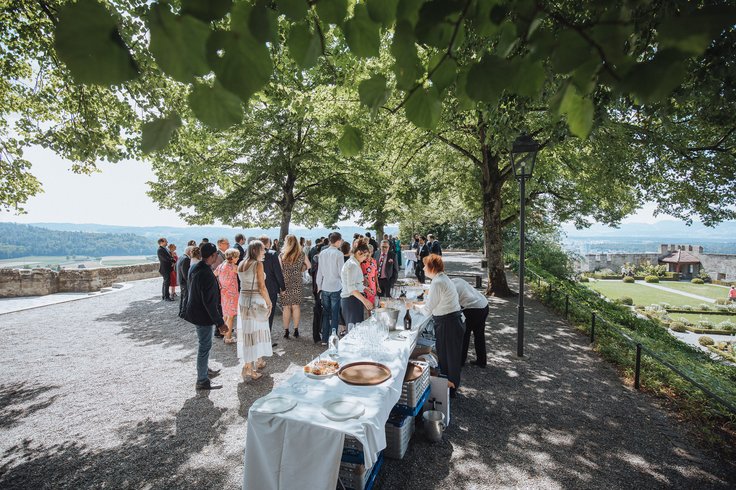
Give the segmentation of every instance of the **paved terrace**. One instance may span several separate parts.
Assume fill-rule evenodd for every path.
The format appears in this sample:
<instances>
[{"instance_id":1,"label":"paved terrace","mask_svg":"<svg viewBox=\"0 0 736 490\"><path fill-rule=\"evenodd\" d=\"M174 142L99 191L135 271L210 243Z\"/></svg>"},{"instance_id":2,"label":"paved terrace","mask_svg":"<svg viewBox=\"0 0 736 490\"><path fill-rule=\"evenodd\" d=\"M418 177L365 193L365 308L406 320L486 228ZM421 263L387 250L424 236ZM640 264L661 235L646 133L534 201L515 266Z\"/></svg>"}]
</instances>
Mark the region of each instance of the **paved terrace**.
<instances>
[{"instance_id":1,"label":"paved terrace","mask_svg":"<svg viewBox=\"0 0 736 490\"><path fill-rule=\"evenodd\" d=\"M311 343L311 303L304 304L303 338L281 340L263 379L253 383L241 381L234 347L215 342L211 364L223 366L222 389L206 394L194 393L196 335L189 325L176 317L177 304L158 301L159 280L144 280L114 294L0 315L3 353L0 368L0 488L140 488L155 489L186 488L239 489L248 407L320 350ZM463 386L453 407L453 422L442 443L432 445L416 434L404 461L387 460L381 478L381 488L653 488L735 488L736 467L696 445L685 429L652 398L623 386L614 369L588 349L587 340L539 303L529 300L526 360L515 358L516 302L492 299L488 325L489 368L468 367L463 373ZM452 270L478 270L478 256L460 254L448 256Z\"/></svg>"}]
</instances>

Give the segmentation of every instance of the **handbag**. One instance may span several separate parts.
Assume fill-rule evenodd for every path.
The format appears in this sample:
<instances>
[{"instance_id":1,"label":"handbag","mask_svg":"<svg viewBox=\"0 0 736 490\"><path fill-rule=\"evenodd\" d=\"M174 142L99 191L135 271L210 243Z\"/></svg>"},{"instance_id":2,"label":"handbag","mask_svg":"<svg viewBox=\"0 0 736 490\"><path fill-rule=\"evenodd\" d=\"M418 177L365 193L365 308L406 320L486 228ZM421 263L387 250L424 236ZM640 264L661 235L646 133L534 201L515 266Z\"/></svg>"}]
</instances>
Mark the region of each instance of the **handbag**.
<instances>
[{"instance_id":1,"label":"handbag","mask_svg":"<svg viewBox=\"0 0 736 490\"><path fill-rule=\"evenodd\" d=\"M269 308L265 305L252 303L252 299L254 292L253 288L255 283L256 271L254 271L253 278L248 301L248 305L241 310L242 318L245 319L249 319L257 321L268 321L269 315ZM256 263L255 267L257 267Z\"/></svg>"}]
</instances>

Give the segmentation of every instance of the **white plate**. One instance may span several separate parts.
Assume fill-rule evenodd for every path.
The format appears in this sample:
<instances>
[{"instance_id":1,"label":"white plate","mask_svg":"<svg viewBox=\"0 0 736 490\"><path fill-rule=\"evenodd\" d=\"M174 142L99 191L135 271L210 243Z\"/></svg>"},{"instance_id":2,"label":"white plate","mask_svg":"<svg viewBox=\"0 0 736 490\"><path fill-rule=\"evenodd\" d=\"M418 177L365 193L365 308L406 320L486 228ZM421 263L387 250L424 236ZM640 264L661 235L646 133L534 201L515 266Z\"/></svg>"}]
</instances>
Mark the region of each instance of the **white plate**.
<instances>
[{"instance_id":1,"label":"white plate","mask_svg":"<svg viewBox=\"0 0 736 490\"><path fill-rule=\"evenodd\" d=\"M390 339L393 340L398 341L402 341L408 339L409 336L408 333L401 331L403 332L399 332L391 334Z\"/></svg>"},{"instance_id":2,"label":"white plate","mask_svg":"<svg viewBox=\"0 0 736 490\"><path fill-rule=\"evenodd\" d=\"M275 395L265 399L257 408L257 411L274 414L281 413L291 410L298 403L294 399L279 395Z\"/></svg>"},{"instance_id":3,"label":"white plate","mask_svg":"<svg viewBox=\"0 0 736 490\"><path fill-rule=\"evenodd\" d=\"M313 379L325 379L333 376L337 373L332 373L320 375L317 375L312 373L308 373L303 371L305 376L306 376Z\"/></svg>"},{"instance_id":4,"label":"white plate","mask_svg":"<svg viewBox=\"0 0 736 490\"><path fill-rule=\"evenodd\" d=\"M328 418L335 421L343 421L362 416L365 411L364 405L360 402L340 397L326 402L323 404L321 412Z\"/></svg>"}]
</instances>

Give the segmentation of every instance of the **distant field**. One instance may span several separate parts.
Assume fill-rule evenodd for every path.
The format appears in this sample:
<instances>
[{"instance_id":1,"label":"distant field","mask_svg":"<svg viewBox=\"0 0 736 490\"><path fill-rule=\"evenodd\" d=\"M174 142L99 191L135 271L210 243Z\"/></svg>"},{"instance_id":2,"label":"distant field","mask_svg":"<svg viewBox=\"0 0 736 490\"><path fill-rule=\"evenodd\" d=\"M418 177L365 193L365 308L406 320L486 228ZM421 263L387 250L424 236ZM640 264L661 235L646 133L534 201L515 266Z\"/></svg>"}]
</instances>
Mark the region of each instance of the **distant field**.
<instances>
[{"instance_id":1,"label":"distant field","mask_svg":"<svg viewBox=\"0 0 736 490\"><path fill-rule=\"evenodd\" d=\"M676 282L672 281L670 282L661 282L660 285L665 287L698 295L713 299L728 299L728 292L729 288L722 286L706 284L699 285L688 282ZM691 301L698 301L694 299Z\"/></svg>"},{"instance_id":2,"label":"distant field","mask_svg":"<svg viewBox=\"0 0 736 490\"><path fill-rule=\"evenodd\" d=\"M625 283L621 280L602 280L588 283L589 287L599 292L610 299L619 299L625 296L632 298L635 305L640 305L647 306L653 304L658 304L663 302L668 303L674 306L698 304L698 300L672 292L673 293L635 283Z\"/></svg>"},{"instance_id":3,"label":"distant field","mask_svg":"<svg viewBox=\"0 0 736 490\"><path fill-rule=\"evenodd\" d=\"M43 267L54 268L58 266L65 268L78 268L80 264L88 268L111 266L130 265L156 261L156 257L138 256L110 256L104 257L72 256L27 256L0 260L0 268L34 268Z\"/></svg>"}]
</instances>

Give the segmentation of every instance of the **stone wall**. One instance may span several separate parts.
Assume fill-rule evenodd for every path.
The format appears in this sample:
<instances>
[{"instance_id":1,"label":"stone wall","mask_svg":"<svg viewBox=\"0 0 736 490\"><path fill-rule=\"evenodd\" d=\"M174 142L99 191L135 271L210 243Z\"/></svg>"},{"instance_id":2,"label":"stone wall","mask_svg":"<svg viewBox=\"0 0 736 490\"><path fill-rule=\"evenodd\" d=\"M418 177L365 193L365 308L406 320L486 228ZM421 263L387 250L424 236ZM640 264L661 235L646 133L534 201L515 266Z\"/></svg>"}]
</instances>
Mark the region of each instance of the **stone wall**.
<instances>
[{"instance_id":1,"label":"stone wall","mask_svg":"<svg viewBox=\"0 0 736 490\"><path fill-rule=\"evenodd\" d=\"M730 254L703 254L699 256L703 268L709 275L713 279L732 281L736 280L736 255Z\"/></svg>"},{"instance_id":2,"label":"stone wall","mask_svg":"<svg viewBox=\"0 0 736 490\"><path fill-rule=\"evenodd\" d=\"M109 287L114 283L150 278L158 276L158 262L145 264L89 269L65 269L57 272L49 269L0 269L0 298L5 297L37 296L63 292L89 292L98 291L105 287Z\"/></svg>"},{"instance_id":3,"label":"stone wall","mask_svg":"<svg viewBox=\"0 0 736 490\"><path fill-rule=\"evenodd\" d=\"M628 263L638 265L646 261L656 265L660 256L658 253L602 253L598 254L587 254L582 256L581 259L574 262L574 267L577 272L590 272L598 270L609 269L613 270L615 273L619 273L624 265Z\"/></svg>"}]
</instances>

